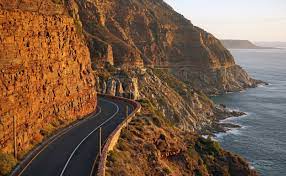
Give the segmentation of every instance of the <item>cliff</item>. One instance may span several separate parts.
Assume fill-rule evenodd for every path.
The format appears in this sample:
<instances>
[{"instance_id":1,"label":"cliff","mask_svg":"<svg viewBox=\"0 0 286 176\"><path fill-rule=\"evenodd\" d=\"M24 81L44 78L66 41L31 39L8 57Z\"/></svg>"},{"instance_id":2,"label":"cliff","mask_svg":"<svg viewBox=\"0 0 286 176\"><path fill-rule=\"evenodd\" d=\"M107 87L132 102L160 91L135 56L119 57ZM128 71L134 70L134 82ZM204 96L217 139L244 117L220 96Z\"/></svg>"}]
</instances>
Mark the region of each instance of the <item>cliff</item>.
<instances>
[{"instance_id":1,"label":"cliff","mask_svg":"<svg viewBox=\"0 0 286 176\"><path fill-rule=\"evenodd\" d=\"M149 175L160 175L165 176L170 175L215 176L219 175L226 176L257 176L256 171L250 169L248 164L245 160L238 156L222 149L218 143L209 139L205 139L193 133L179 130L171 125L168 121L156 113L158 113L152 102L145 99L140 101L143 106L142 113L137 116L121 133L119 141L114 150L109 153L107 165L107 176L119 175L130 176L134 175L138 176Z\"/></svg>"},{"instance_id":2,"label":"cliff","mask_svg":"<svg viewBox=\"0 0 286 176\"><path fill-rule=\"evenodd\" d=\"M176 12L162 0L131 0L127 1L123 0L116 1L112 0L100 1L74 0L70 0L71 4L77 4L72 7L82 23L92 56L96 56L102 58L101 60L92 60L99 65L98 61L106 61L121 67L149 67L170 68L175 76L196 89L202 90L208 94L217 94L229 91L235 91L250 87L254 87L257 83L255 80L251 79L245 71L235 63L234 59L228 50L224 48L220 41L209 33L195 26L181 15ZM100 44L101 48L99 50L97 44Z\"/></svg>"},{"instance_id":3,"label":"cliff","mask_svg":"<svg viewBox=\"0 0 286 176\"><path fill-rule=\"evenodd\" d=\"M224 46L225 47L231 49L276 49L274 48L268 47L264 47L258 46L251 42L247 40L221 40L221 41Z\"/></svg>"},{"instance_id":4,"label":"cliff","mask_svg":"<svg viewBox=\"0 0 286 176\"><path fill-rule=\"evenodd\" d=\"M9 0L0 0L0 96L0 145L1 153L12 153L13 149L13 119L15 119L17 146L20 158L29 150L58 128L63 127L95 110L97 100L96 96L94 76L91 68L89 51L84 41L84 37L78 31L73 18L69 17L64 6L59 2L53 1L27 0L23 1Z\"/></svg>"},{"instance_id":5,"label":"cliff","mask_svg":"<svg viewBox=\"0 0 286 176\"><path fill-rule=\"evenodd\" d=\"M20 153L23 154L56 129L63 127L93 111L96 105L95 87L100 92L139 100L144 106L144 112L135 119L126 133L133 133L127 141L123 142L121 147L131 147L126 149L120 149L120 142L115 153L120 155L119 160L124 159L124 152L130 164L121 165L112 160L112 153L109 159L113 165L109 165L110 173L117 175L128 174L115 171L119 166L122 170L135 166L134 151L141 150L143 157L138 162L147 173L154 174L161 173L161 168L168 172L168 168L174 165L177 169L174 173L196 173L205 175L215 173L228 173L241 172L247 175L255 175L255 172L250 170L247 163L238 157L217 147L216 143L202 140L197 134L203 131L209 134L206 130L218 125L218 119L233 115L225 109L217 107L205 94L215 94L244 89L256 85L257 81L252 79L242 68L235 64L233 57L214 36L195 26L181 15L177 13L162 0L51 0L45 1L33 0L0 0L0 46L0 65L1 71L0 94L0 141L2 152L7 153L12 153L12 135L13 118L16 119L17 135L17 142ZM176 143L173 148L166 147L166 151L161 150L160 143L165 141L174 138ZM204 148L208 149L208 143L212 148L210 153L204 153ZM196 151L187 149L194 146ZM167 142L167 147L175 144ZM143 170L137 170L133 173L138 173ZM162 167L166 161L167 167ZM122 139L127 138L122 134Z\"/></svg>"}]
</instances>

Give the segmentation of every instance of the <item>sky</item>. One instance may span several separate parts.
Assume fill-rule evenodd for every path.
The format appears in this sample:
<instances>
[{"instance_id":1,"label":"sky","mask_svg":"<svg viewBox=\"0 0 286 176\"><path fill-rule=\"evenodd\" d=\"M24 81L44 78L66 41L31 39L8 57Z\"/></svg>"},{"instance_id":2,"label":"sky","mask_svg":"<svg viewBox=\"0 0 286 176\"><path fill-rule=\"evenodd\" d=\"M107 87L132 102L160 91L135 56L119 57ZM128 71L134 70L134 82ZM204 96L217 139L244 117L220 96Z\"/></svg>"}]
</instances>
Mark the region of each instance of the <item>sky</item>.
<instances>
[{"instance_id":1,"label":"sky","mask_svg":"<svg viewBox=\"0 0 286 176\"><path fill-rule=\"evenodd\" d=\"M246 39L254 42L267 41L277 41L286 42L286 0L164 0L177 11L183 15L195 25L200 27L215 35L217 38L224 39Z\"/></svg>"}]
</instances>

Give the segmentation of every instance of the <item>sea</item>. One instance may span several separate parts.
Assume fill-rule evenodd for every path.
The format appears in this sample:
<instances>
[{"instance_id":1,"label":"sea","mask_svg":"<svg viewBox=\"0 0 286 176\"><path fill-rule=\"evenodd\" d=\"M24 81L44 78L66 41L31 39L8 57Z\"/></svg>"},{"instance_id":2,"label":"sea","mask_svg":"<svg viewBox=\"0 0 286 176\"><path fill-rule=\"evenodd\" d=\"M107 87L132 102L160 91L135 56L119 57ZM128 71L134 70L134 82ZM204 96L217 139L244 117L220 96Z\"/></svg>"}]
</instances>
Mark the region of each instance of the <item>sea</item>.
<instances>
[{"instance_id":1,"label":"sea","mask_svg":"<svg viewBox=\"0 0 286 176\"><path fill-rule=\"evenodd\" d=\"M226 119L224 122L227 122L240 125L242 128L229 130L227 133L220 133L216 135L215 139L221 143L222 147L226 149L242 156L249 161L250 165L256 169L262 176L286 176L286 48L284 49L252 50L242 50L236 49L231 51L237 63L243 67L253 78L265 81L270 84L266 86L261 85L256 88L250 89L244 91L213 97L211 98L217 103L226 105L231 109L242 111L247 113L247 115L240 117Z\"/></svg>"}]
</instances>

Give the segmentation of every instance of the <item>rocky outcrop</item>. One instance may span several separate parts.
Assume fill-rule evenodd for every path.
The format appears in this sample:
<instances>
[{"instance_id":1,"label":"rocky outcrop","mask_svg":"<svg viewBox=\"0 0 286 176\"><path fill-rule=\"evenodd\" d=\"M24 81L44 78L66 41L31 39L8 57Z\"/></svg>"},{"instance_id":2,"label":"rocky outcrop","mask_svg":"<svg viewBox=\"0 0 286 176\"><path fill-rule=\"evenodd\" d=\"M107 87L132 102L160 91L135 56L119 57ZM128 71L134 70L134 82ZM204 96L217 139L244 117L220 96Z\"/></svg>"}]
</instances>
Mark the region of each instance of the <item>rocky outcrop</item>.
<instances>
[{"instance_id":1,"label":"rocky outcrop","mask_svg":"<svg viewBox=\"0 0 286 176\"><path fill-rule=\"evenodd\" d=\"M96 107L97 97L96 99L95 82L93 72L91 68L89 51L83 40L85 38L78 31L73 18L69 17L61 1L45 1L35 0L31 1L27 0L23 1L0 0L0 95L0 144L1 152L8 153L12 152L13 142L13 119L16 119L16 135L18 151L20 156L48 135L53 131L70 123L94 111Z\"/></svg>"},{"instance_id":2,"label":"rocky outcrop","mask_svg":"<svg viewBox=\"0 0 286 176\"><path fill-rule=\"evenodd\" d=\"M96 78L97 92L114 96L118 96L136 100L140 99L140 94L139 89L138 78L136 77L130 77L126 75L122 75L120 72L112 75L111 75L107 78L105 78L99 75Z\"/></svg>"},{"instance_id":3,"label":"rocky outcrop","mask_svg":"<svg viewBox=\"0 0 286 176\"><path fill-rule=\"evenodd\" d=\"M216 68L212 68L205 70L204 69L196 70L191 69L188 67L181 67L171 72L175 75L180 79L189 85L193 86L196 90L203 90L206 94L213 95L223 94L227 92L234 92L242 90L246 88L252 88L258 86L256 85L264 82L252 79L239 65L232 65L234 66Z\"/></svg>"},{"instance_id":4,"label":"rocky outcrop","mask_svg":"<svg viewBox=\"0 0 286 176\"><path fill-rule=\"evenodd\" d=\"M193 131L205 131L205 129L210 129L219 118L224 118L234 115L229 113L225 108L219 108L203 93L191 88L183 82L174 77L167 69L139 69L125 70L113 68L112 70L109 65L106 69L97 69L96 71L97 79L96 77L97 92L105 94L120 96L133 99L140 101L146 99L150 100L155 108L160 112L160 116L167 119L173 125L182 130Z\"/></svg>"},{"instance_id":5,"label":"rocky outcrop","mask_svg":"<svg viewBox=\"0 0 286 176\"><path fill-rule=\"evenodd\" d=\"M102 58L100 61L110 62L111 59L116 66L125 67L140 67L147 66L172 69L173 74L196 89L201 90L209 94L215 94L239 90L246 88L255 86L257 82L249 77L245 71L240 67L236 65L234 59L228 50L224 48L220 41L209 33L195 26L181 15L176 12L162 0L131 0L127 1L123 0L116 1L112 0L100 1L74 0L69 0L78 5L76 11L82 24L84 30L89 43L89 48L93 54ZM94 43L102 43L102 47L99 51ZM110 51L111 47L113 58L110 57ZM94 53L94 50L101 52Z\"/></svg>"}]
</instances>

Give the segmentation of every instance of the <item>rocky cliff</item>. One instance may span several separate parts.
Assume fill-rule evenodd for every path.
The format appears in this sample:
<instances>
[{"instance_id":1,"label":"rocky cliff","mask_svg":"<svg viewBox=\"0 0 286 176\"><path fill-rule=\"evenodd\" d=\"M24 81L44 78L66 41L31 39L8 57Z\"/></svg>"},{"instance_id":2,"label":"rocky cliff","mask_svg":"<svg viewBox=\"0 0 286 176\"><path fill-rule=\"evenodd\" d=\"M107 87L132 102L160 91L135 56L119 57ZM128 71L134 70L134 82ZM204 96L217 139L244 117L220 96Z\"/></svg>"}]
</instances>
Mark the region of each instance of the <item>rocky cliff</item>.
<instances>
[{"instance_id":1,"label":"rocky cliff","mask_svg":"<svg viewBox=\"0 0 286 176\"><path fill-rule=\"evenodd\" d=\"M173 74L188 84L209 94L217 94L229 91L234 91L255 86L257 82L249 77L245 71L240 67L236 65L234 59L228 50L224 48L220 41L216 39L213 35L195 26L181 15L176 12L162 0L120 0L116 1L112 0L100 1L74 0L70 0L70 4L77 4L72 7L82 23L87 38L92 55L103 59L96 61L106 61L119 66L138 67L147 66L172 69ZM97 49L100 42L101 49Z\"/></svg>"},{"instance_id":2,"label":"rocky cliff","mask_svg":"<svg viewBox=\"0 0 286 176\"><path fill-rule=\"evenodd\" d=\"M13 119L15 119L17 146L20 157L33 146L41 141L46 136L55 130L68 124L94 111L96 107L96 100L95 82L90 62L90 57L88 48L85 43L83 35L79 33L73 18L69 17L66 9L60 1L50 0L46 1L34 0L32 1L0 0L0 99L0 152L9 153L13 152Z\"/></svg>"},{"instance_id":3,"label":"rocky cliff","mask_svg":"<svg viewBox=\"0 0 286 176\"><path fill-rule=\"evenodd\" d=\"M212 142L205 142L196 135L200 132L212 128L220 118L233 115L222 108L218 108L204 93L214 94L237 90L256 85L257 81L251 79L243 69L236 65L232 56L215 37L200 28L193 26L191 22L176 12L162 0L50 0L46 1L34 0L0 0L0 69L0 91L0 141L2 152L8 153L12 151L12 135L13 118L16 119L17 135L17 144L20 151L25 151L39 142L53 131L70 123L94 110L96 105L95 88L100 92L139 100L144 106L144 112L135 119L131 128L127 129L127 133L133 133L141 139L131 136L121 147L131 146L132 150L126 149L116 151L123 158L122 151L126 153L129 164L123 166L113 162L111 157L110 173L117 175L122 175L121 171L117 173L115 168L134 167L134 150L142 150L143 156L139 162L144 170L152 175L160 173L162 168L169 172L168 168L175 162L177 171L171 173L196 173L205 175L218 172L223 173L243 172L247 175L253 175L246 162L220 148L216 148ZM174 147L163 151L160 145L170 138L176 139ZM211 149L210 153L204 153L202 149L210 147L204 143L210 144ZM181 132L195 136L185 139ZM159 166L161 161L166 163L168 167L163 167ZM195 150L188 150L188 147L194 147L198 144ZM173 158L166 160L170 153ZM174 144L167 142L167 147ZM94 70L91 70L90 59ZM191 156L198 160L190 160ZM149 138L149 133L154 135ZM135 123L139 119L140 123Z\"/></svg>"}]
</instances>

